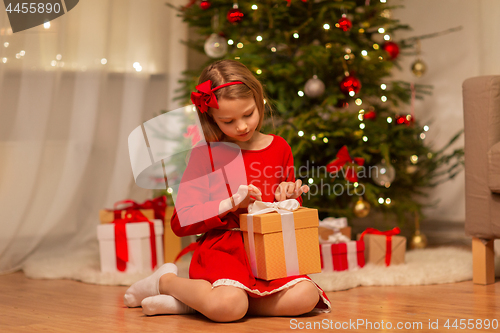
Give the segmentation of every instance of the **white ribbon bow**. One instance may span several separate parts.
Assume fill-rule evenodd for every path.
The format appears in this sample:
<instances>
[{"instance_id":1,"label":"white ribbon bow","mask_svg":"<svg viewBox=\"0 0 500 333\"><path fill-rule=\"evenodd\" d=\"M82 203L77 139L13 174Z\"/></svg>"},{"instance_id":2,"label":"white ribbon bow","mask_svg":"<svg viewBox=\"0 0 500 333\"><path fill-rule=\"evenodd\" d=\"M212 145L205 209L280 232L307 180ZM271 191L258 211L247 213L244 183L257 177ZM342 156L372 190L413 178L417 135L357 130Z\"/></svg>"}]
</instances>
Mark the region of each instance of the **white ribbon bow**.
<instances>
[{"instance_id":1,"label":"white ribbon bow","mask_svg":"<svg viewBox=\"0 0 500 333\"><path fill-rule=\"evenodd\" d=\"M270 202L256 201L253 203L249 204L248 209L248 213L253 215L262 214L275 211L279 213L279 210L294 211L300 207L300 203L295 199L288 199L283 201L277 202Z\"/></svg>"},{"instance_id":2,"label":"white ribbon bow","mask_svg":"<svg viewBox=\"0 0 500 333\"><path fill-rule=\"evenodd\" d=\"M341 229L347 227L347 218L343 217L339 218L328 217L323 220L319 222L319 226L327 228L336 231L334 232L339 232L340 230Z\"/></svg>"},{"instance_id":3,"label":"white ribbon bow","mask_svg":"<svg viewBox=\"0 0 500 333\"><path fill-rule=\"evenodd\" d=\"M349 238L344 235L340 233L336 233L329 235L328 239L324 241L322 240L321 239L321 243L334 244L343 243L347 243L351 240Z\"/></svg>"}]
</instances>

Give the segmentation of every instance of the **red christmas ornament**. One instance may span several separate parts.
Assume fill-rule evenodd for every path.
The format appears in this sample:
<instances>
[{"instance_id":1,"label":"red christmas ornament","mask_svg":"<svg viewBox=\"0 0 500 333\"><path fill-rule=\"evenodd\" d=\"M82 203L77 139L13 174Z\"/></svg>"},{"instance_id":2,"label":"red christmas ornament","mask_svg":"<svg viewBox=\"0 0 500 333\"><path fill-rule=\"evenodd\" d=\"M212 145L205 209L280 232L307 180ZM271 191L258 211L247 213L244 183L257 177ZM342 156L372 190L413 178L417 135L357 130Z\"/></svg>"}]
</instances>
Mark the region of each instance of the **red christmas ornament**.
<instances>
[{"instance_id":1,"label":"red christmas ornament","mask_svg":"<svg viewBox=\"0 0 500 333\"><path fill-rule=\"evenodd\" d=\"M412 118L411 115L401 116L399 115L395 117L396 119L396 124L403 125L401 124L406 124L404 125L409 126L413 124L414 122L413 116Z\"/></svg>"},{"instance_id":2,"label":"red christmas ornament","mask_svg":"<svg viewBox=\"0 0 500 333\"><path fill-rule=\"evenodd\" d=\"M200 5L200 6L202 10L206 10L210 8L211 4L209 1L205 1L205 0L201 2Z\"/></svg>"},{"instance_id":3,"label":"red christmas ornament","mask_svg":"<svg viewBox=\"0 0 500 333\"><path fill-rule=\"evenodd\" d=\"M239 9L237 4L234 4L233 9L229 10L227 14L227 20L232 23L237 23L241 21L243 19L244 15Z\"/></svg>"},{"instance_id":4,"label":"red christmas ornament","mask_svg":"<svg viewBox=\"0 0 500 333\"><path fill-rule=\"evenodd\" d=\"M383 44L383 48L389 55L391 60L393 60L397 58L399 54L399 46L394 42L388 41Z\"/></svg>"},{"instance_id":5,"label":"red christmas ornament","mask_svg":"<svg viewBox=\"0 0 500 333\"><path fill-rule=\"evenodd\" d=\"M336 26L345 32L349 31L352 27L352 22L347 18L345 14L343 14L341 18L338 22Z\"/></svg>"},{"instance_id":6,"label":"red christmas ornament","mask_svg":"<svg viewBox=\"0 0 500 333\"><path fill-rule=\"evenodd\" d=\"M366 113L365 113L363 118L365 119L369 119L372 120L376 118L376 112L372 110L371 110Z\"/></svg>"},{"instance_id":7,"label":"red christmas ornament","mask_svg":"<svg viewBox=\"0 0 500 333\"><path fill-rule=\"evenodd\" d=\"M354 92L354 95L357 94L361 88L361 83L359 79L351 75L350 76L346 76L340 83L340 89L344 94L352 97L353 95L351 92Z\"/></svg>"}]
</instances>

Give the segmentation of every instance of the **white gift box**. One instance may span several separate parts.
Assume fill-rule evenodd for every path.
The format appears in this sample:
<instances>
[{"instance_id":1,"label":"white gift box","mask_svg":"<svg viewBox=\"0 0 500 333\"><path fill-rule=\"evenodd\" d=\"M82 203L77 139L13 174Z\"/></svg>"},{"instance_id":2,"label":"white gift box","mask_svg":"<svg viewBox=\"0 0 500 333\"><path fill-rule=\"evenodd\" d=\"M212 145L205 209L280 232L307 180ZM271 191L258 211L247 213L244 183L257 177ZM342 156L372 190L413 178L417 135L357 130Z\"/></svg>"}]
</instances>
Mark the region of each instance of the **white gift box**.
<instances>
[{"instance_id":1,"label":"white gift box","mask_svg":"<svg viewBox=\"0 0 500 333\"><path fill-rule=\"evenodd\" d=\"M125 273L148 272L152 272L152 258L150 238L150 227L148 222L135 222L131 223L127 223L125 227L126 228L128 252L129 261L127 262ZM115 224L110 223L108 224L100 224L97 228L97 234L99 242L101 267L101 272L118 272L117 265L115 245ZM156 251L157 263L157 267L161 266L164 262L163 251L163 221L159 219L153 219L155 234Z\"/></svg>"},{"instance_id":2,"label":"white gift box","mask_svg":"<svg viewBox=\"0 0 500 333\"><path fill-rule=\"evenodd\" d=\"M319 236L319 244L330 244L342 242L348 242L351 238L351 229L348 225L347 217L333 218L335 217L328 217L323 220L319 222L319 226L318 230Z\"/></svg>"}]
</instances>

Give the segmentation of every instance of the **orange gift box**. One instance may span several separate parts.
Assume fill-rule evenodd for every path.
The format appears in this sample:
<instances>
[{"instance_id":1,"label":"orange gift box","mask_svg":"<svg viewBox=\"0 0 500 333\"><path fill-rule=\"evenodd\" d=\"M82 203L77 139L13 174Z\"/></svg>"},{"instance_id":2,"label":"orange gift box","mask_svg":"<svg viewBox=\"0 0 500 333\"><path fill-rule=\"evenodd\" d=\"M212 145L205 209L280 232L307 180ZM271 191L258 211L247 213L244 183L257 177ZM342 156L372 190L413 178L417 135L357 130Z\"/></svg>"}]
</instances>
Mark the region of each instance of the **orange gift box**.
<instances>
[{"instance_id":1,"label":"orange gift box","mask_svg":"<svg viewBox=\"0 0 500 333\"><path fill-rule=\"evenodd\" d=\"M294 275L321 273L321 265L318 235L318 210L300 207L292 213L293 219L288 213L287 223L283 224L284 215L274 212L249 216L245 214L240 214L240 228L243 233L245 248L255 277L266 280L271 280ZM255 261L252 265L251 245L252 231L249 232L249 218L253 219L253 235L255 255Z\"/></svg>"}]
</instances>

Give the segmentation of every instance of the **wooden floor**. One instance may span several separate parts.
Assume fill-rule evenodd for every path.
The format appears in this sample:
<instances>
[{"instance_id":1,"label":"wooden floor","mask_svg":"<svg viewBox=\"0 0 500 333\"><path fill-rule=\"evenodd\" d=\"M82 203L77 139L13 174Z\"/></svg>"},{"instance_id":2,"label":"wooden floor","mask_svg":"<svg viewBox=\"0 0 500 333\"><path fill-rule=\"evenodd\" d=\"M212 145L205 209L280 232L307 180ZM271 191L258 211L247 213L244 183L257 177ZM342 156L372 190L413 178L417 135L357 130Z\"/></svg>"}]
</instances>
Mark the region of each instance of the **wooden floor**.
<instances>
[{"instance_id":1,"label":"wooden floor","mask_svg":"<svg viewBox=\"0 0 500 333\"><path fill-rule=\"evenodd\" d=\"M200 315L155 316L151 317L144 316L140 308L128 309L123 304L123 297L126 287L103 286L86 284L70 280L35 280L27 279L22 272L12 274L0 276L0 332L192 332L247 332L288 331L301 328L315 327L319 330L334 330L337 324L337 331L381 331L382 320L385 329L391 323L393 329L386 329L387 332L398 331L406 332L429 331L429 321L439 326L436 332L465 331L452 328L447 330L444 326L449 318L450 327L455 319L474 319L474 323L487 319L500 321L500 281L488 286L473 285L471 281L452 284L404 287L360 287L345 291L328 293L333 308L330 314L308 315L295 318L247 318L235 323L221 324L212 322ZM405 330L396 330L398 323L409 327L421 323L420 329L416 327ZM494 329L485 330L483 325L483 329L465 329L470 332L499 331ZM349 322L361 324L358 327Z\"/></svg>"}]
</instances>

